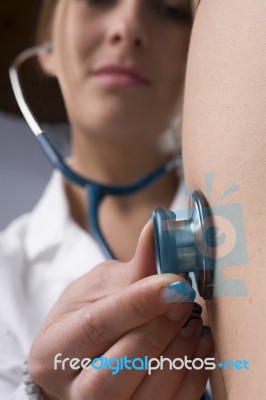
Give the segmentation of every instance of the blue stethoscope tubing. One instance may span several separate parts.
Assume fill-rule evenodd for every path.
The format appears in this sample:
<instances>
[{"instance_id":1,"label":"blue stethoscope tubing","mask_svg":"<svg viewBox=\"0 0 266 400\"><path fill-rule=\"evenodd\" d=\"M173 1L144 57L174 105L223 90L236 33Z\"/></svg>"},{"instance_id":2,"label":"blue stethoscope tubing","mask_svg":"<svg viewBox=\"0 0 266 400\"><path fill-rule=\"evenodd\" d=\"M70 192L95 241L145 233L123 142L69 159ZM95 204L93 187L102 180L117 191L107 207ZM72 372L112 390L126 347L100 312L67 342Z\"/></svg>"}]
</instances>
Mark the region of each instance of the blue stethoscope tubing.
<instances>
[{"instance_id":1,"label":"blue stethoscope tubing","mask_svg":"<svg viewBox=\"0 0 266 400\"><path fill-rule=\"evenodd\" d=\"M203 298L208 299L212 298L214 259L210 251L210 243L215 243L212 237L211 230L207 229L207 222L210 216L210 210L203 195L200 191L196 191L191 194L190 203L190 217L186 220L176 220L175 213L166 210L158 206L153 212L152 217L153 221L157 269L158 273L171 273L191 272L195 273L199 292ZM35 118L23 95L18 74L20 65L33 56L37 56L42 52L52 52L52 45L48 43L42 46L30 48L19 54L14 61L9 70L12 87L18 104L24 117L51 163L57 169L69 180L80 186L84 187L87 193L88 205L88 224L91 234L98 243L103 253L107 259L114 259L115 255L110 248L100 228L98 212L101 203L106 196L127 196L140 191L151 185L170 171L179 165L178 157L166 164L156 169L135 182L126 186L106 185L86 178L74 172L64 161L59 153L49 140Z\"/></svg>"},{"instance_id":2,"label":"blue stethoscope tubing","mask_svg":"<svg viewBox=\"0 0 266 400\"><path fill-rule=\"evenodd\" d=\"M25 50L17 56L9 70L12 87L18 104L23 115L26 121L35 135L42 148L50 161L55 168L61 171L64 176L69 180L80 186L84 187L87 192L88 204L88 225L92 235L99 245L104 255L108 259L113 259L115 256L109 246L100 228L98 216L98 210L101 202L106 195L119 196L127 196L138 192L151 185L171 170L177 166L177 158L151 172L134 183L125 186L105 185L86 178L76 173L68 167L59 153L47 137L34 116L24 97L21 86L18 73L19 69L23 63L33 56L37 56L42 52L52 52L52 46L49 42L41 46L33 47Z\"/></svg>"},{"instance_id":3,"label":"blue stethoscope tubing","mask_svg":"<svg viewBox=\"0 0 266 400\"><path fill-rule=\"evenodd\" d=\"M76 173L71 169L68 166L42 130L25 100L22 91L18 75L18 71L22 63L33 56L37 56L42 52L48 52L52 51L52 45L48 43L42 46L36 46L28 49L19 54L14 61L9 70L12 87L18 104L24 117L51 163L57 169L69 180L86 189L88 201L88 224L92 234L99 245L103 253L107 259L113 259L115 256L109 246L101 231L98 218L98 210L103 199L106 195L119 196L126 196L141 191L154 183L178 165L178 159L176 158L165 165L158 168L137 181L127 186L105 185L86 178ZM163 273L165 268L169 272L178 273L182 271L176 271L176 263L169 262L168 266L163 264L160 260L163 255L163 260L167 260L167 250L162 253L161 249L170 249L169 245L166 240L167 232L161 236L158 234L164 230L165 220L174 221L174 214L163 209L159 210L153 212L153 220L154 226L157 268L159 273ZM184 236L177 228L175 236L181 238L184 243L183 238L189 234L190 238L186 244L190 254L192 251L195 255L195 244L191 237L196 236L195 221L197 226L202 232L202 244L205 245L204 232L205 224L203 216L209 215L209 210L202 194L198 191L193 193L191 197L196 203L196 212L192 212L191 217L186 223L186 232ZM206 299L212 298L213 276L213 258L203 252L200 262L198 287L201 287L201 295ZM208 400L210 397L206 391L201 400ZM176 238L172 247L181 248ZM195 267L191 270L195 273ZM210 241L214 239L209 237ZM175 256L169 258L175 259Z\"/></svg>"},{"instance_id":4,"label":"blue stethoscope tubing","mask_svg":"<svg viewBox=\"0 0 266 400\"><path fill-rule=\"evenodd\" d=\"M88 222L93 236L99 245L104 254L107 259L114 259L115 256L110 248L103 235L100 228L98 218L98 212L101 202L106 195L119 196L126 196L140 191L149 186L162 177L176 166L178 162L178 159L174 159L165 165L158 168L134 183L126 186L104 185L83 177L72 170L66 165L63 159L43 132L36 137L45 153L54 167L62 172L63 175L69 180L85 188L88 195ZM207 392L201 397L201 400L211 400ZM159 214L159 218L163 218L163 214ZM156 253L160 247L156 246ZM161 270L157 272L164 273Z\"/></svg>"},{"instance_id":5,"label":"blue stethoscope tubing","mask_svg":"<svg viewBox=\"0 0 266 400\"><path fill-rule=\"evenodd\" d=\"M76 173L68 167L59 153L44 133L44 131L36 136L39 143L50 161L55 168L61 171L64 176L70 181L82 187L84 187L87 193L88 203L88 213L87 220L91 234L99 245L103 253L107 259L116 259L101 230L99 223L99 207L104 198L109 195L114 196L128 196L137 193L151 185L177 166L178 158L173 159L165 165L159 167L150 173L133 183L125 186L117 185L109 185L101 184L93 180L84 177Z\"/></svg>"}]
</instances>

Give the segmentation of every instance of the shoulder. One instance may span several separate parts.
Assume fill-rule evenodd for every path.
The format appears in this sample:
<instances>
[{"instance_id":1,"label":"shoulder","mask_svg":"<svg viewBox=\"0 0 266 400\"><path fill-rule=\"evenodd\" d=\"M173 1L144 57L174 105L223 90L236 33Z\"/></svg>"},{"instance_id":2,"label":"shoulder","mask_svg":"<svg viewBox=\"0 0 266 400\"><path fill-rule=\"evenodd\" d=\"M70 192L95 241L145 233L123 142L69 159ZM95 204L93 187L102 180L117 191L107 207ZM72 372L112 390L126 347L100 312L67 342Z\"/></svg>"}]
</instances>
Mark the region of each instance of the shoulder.
<instances>
[{"instance_id":1,"label":"shoulder","mask_svg":"<svg viewBox=\"0 0 266 400\"><path fill-rule=\"evenodd\" d=\"M7 303L10 299L10 295L11 291L15 293L22 291L19 288L22 282L25 282L25 278L27 267L27 260L25 248L25 242L31 218L31 214L25 214L12 222L4 231L0 233L0 292L3 299L6 299Z\"/></svg>"},{"instance_id":2,"label":"shoulder","mask_svg":"<svg viewBox=\"0 0 266 400\"><path fill-rule=\"evenodd\" d=\"M53 174L43 194L34 208L31 212L23 215L12 222L4 231L0 232L0 287L7 295L7 290L12 288L13 292L17 290L16 297L23 291L27 290L27 286L28 276L31 272L31 265L36 265L36 260L42 254L46 254L49 249L55 245L59 245L63 239L63 234L66 230L68 224L67 215L67 203L64 197L61 180L58 174Z\"/></svg>"},{"instance_id":3,"label":"shoulder","mask_svg":"<svg viewBox=\"0 0 266 400\"><path fill-rule=\"evenodd\" d=\"M25 311L25 300L26 298L25 293L27 271L28 269L25 254L25 248L24 243L27 232L30 219L30 214L26 214L13 221L4 231L0 233L0 291L1 295L0 310L0 323L8 329L8 331L15 331L17 330L21 332L21 341L22 343L25 336L23 333L24 329ZM0 335L1 341L5 340L6 335L4 330L0 330Z\"/></svg>"},{"instance_id":4,"label":"shoulder","mask_svg":"<svg viewBox=\"0 0 266 400\"><path fill-rule=\"evenodd\" d=\"M30 221L30 214L25 214L13 221L4 231L0 232L0 272L7 264L11 265L13 261L15 265L11 266L17 269L19 264L23 258L25 238L27 234L28 228Z\"/></svg>"}]
</instances>

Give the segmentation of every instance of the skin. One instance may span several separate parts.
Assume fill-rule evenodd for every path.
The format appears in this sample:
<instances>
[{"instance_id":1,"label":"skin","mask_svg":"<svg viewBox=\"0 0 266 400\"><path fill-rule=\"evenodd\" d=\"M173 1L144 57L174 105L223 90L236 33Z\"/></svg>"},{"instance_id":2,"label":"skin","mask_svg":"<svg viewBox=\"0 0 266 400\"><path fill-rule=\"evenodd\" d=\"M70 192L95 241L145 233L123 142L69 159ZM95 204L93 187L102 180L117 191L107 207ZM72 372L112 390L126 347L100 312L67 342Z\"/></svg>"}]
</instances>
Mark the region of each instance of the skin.
<instances>
[{"instance_id":1,"label":"skin","mask_svg":"<svg viewBox=\"0 0 266 400\"><path fill-rule=\"evenodd\" d=\"M198 400L204 391L207 379L206 371L157 371L149 378L144 371L122 372L114 376L110 370L73 372L69 368L63 372L53 370L54 355L61 351L66 356L93 358L103 354L107 357L120 357L126 355L131 358L147 355L157 357L162 354L170 358L198 355L203 358L213 355L213 342L210 336L201 335L202 319L193 320L183 329L184 324L191 315L193 304L186 302L165 303L162 299L162 290L167 284L185 279L180 276L168 274L163 276L156 275L151 223L144 228L135 251L140 228L149 217L151 208L158 203L170 204L178 183L174 172L140 195L120 200L109 199L104 206L102 216L104 233L121 260L131 259L127 262L106 262L96 267L67 288L49 314L34 341L29 358L29 372L35 382L41 387L46 400L132 399L155 398L165 400ZM73 0L67 2L61 1L56 9L52 35L54 49L53 53L42 58L43 69L57 76L61 85L69 115L72 130L73 152L72 167L84 175L109 183L128 183L171 158L172 150L160 144L165 135L163 131L176 111L181 91L185 58L190 29L187 25L166 18L153 7L155 3L141 0L126 0L112 3L111 7L100 9L92 7L84 1ZM137 88L123 88L99 86L90 76L90 69L105 60L127 60L142 69L153 81L153 85ZM81 207L81 214L74 214L81 226L85 226L85 194L68 184L66 188L72 210ZM177 0L171 0L170 4L179 4ZM172 63L173 57L180 62Z\"/></svg>"},{"instance_id":2,"label":"skin","mask_svg":"<svg viewBox=\"0 0 266 400\"><path fill-rule=\"evenodd\" d=\"M265 54L266 36L266 3L262 1L203 0L198 10L191 41L185 92L183 139L185 178L187 184L191 190L200 189L207 195L204 174L211 172L215 176L210 205L214 212L214 201L235 181L240 189L219 203L225 205L239 204L242 208L244 228L248 261L242 261L243 250L239 252L231 267L217 270L215 282L215 292L217 296L207 304L209 318L213 331L218 357L223 361L227 359L247 359L250 363L250 371L240 371L222 370L222 377L214 376L213 382L214 398L235 400L242 399L265 399L266 388L265 375L265 333L266 325L263 317L263 305L265 301L265 253L266 193L265 176L266 120L265 116L266 102L266 58ZM217 293L224 291L229 279L234 279L245 285L246 295L239 297ZM225 230L227 244L233 246L235 242L234 229ZM224 246L219 246L216 250L216 261L223 255ZM218 227L221 221L214 213L214 222Z\"/></svg>"},{"instance_id":3,"label":"skin","mask_svg":"<svg viewBox=\"0 0 266 400\"><path fill-rule=\"evenodd\" d=\"M131 359L148 355L149 358L162 356L172 359L186 356L191 359L195 356L203 358L213 356L213 342L210 336L201 336L202 323L201 318L191 320L186 327L182 328L192 311L193 302L179 302L167 303L163 301L162 294L163 288L170 283L185 279L172 274L154 275L155 270L154 253L152 238L152 227L149 223L142 232L134 258L129 263L120 263L116 261L106 262L96 267L90 272L71 284L65 291L50 312L33 344L29 360L29 372L35 382L41 387L46 400L83 400L88 399L99 400L105 397L111 400L155 398L162 400L199 400L205 388L208 375L204 369L188 371L185 368L179 371L165 369L154 371L149 377L145 371L121 371L116 375L112 375L110 370L84 370L74 371L67 367L63 370L54 371L54 358L57 353L63 353L62 359L66 357L83 359L88 357L92 359L99 356L120 358L126 355Z\"/></svg>"},{"instance_id":4,"label":"skin","mask_svg":"<svg viewBox=\"0 0 266 400\"><path fill-rule=\"evenodd\" d=\"M56 75L60 83L68 112L72 136L72 166L77 172L101 182L112 184L127 184L133 182L174 157L175 144L173 144L172 134L166 131L172 119L178 111L183 85L187 51L191 26L186 22L165 15L165 5L180 6L189 11L189 2L185 0L169 0L160 2L133 0L99 2L104 5L94 5L84 0L60 1L55 13L52 34L54 52L42 58L42 65L48 73ZM133 255L141 229L149 218L150 210L160 203L170 206L179 183L176 172L172 172L157 183L140 194L123 198L107 198L100 214L100 221L105 235L119 260L129 260ZM135 66L150 81L149 85L134 87L123 87L103 85L93 78L92 71L104 64L108 64L118 62ZM86 197L83 190L73 185L65 183L73 216L84 229L88 229L86 219ZM115 236L113 230L114 223L117 227Z\"/></svg>"}]
</instances>

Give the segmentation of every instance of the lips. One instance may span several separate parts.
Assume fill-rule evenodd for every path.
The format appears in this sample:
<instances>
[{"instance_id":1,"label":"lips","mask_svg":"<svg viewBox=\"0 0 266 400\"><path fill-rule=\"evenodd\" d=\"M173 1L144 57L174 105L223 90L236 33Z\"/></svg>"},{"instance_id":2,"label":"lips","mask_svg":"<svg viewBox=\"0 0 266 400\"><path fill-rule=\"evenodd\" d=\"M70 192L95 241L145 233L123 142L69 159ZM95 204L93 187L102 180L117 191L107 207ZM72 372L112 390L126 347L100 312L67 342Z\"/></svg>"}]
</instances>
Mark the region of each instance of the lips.
<instances>
[{"instance_id":1,"label":"lips","mask_svg":"<svg viewBox=\"0 0 266 400\"><path fill-rule=\"evenodd\" d=\"M111 83L124 84L132 84L147 85L151 83L151 81L135 68L126 66L119 64L109 64L111 65L106 65L98 68L93 71L93 76L94 76Z\"/></svg>"}]
</instances>

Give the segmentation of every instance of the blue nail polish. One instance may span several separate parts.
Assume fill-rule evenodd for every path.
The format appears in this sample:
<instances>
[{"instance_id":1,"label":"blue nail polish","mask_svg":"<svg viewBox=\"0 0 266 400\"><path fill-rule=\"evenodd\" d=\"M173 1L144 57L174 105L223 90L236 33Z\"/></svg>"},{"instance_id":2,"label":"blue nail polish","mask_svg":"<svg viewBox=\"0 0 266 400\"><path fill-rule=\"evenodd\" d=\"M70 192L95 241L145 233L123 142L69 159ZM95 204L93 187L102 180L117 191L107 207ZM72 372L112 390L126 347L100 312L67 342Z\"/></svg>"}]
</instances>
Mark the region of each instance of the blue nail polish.
<instances>
[{"instance_id":1,"label":"blue nail polish","mask_svg":"<svg viewBox=\"0 0 266 400\"><path fill-rule=\"evenodd\" d=\"M193 302L195 299L196 295L195 291L191 288L191 286L181 281L179 281L171 284L167 286L163 289L162 296L164 301L167 302Z\"/></svg>"}]
</instances>

